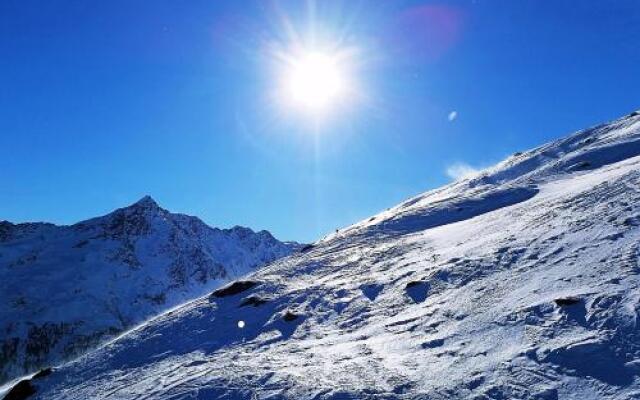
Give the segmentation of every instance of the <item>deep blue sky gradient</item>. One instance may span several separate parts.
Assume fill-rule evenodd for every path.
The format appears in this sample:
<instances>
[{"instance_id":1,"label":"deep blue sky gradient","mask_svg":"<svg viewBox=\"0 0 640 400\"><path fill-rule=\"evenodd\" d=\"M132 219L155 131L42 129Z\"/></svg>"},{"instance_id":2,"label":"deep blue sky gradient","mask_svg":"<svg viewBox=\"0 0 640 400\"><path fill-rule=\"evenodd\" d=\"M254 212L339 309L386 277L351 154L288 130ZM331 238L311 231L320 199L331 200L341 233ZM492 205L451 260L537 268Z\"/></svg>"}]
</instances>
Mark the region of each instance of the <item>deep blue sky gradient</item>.
<instances>
[{"instance_id":1,"label":"deep blue sky gradient","mask_svg":"<svg viewBox=\"0 0 640 400\"><path fill-rule=\"evenodd\" d=\"M315 4L299 1L121 1L3 0L0 6L0 218L16 222L45 220L57 223L71 223L124 206L149 193L168 210L196 215L211 225L226 227L238 224L271 231L281 239L310 241L448 181L447 166L461 162L477 167L490 165L513 153L640 108L640 2L632 0L604 1L322 1ZM316 127L302 116L280 111L270 103L274 80L269 48L275 43L286 44L285 17L304 38L311 22L327 41L359 50L355 73L363 98ZM446 116L455 109L459 116L451 123Z\"/></svg>"}]
</instances>

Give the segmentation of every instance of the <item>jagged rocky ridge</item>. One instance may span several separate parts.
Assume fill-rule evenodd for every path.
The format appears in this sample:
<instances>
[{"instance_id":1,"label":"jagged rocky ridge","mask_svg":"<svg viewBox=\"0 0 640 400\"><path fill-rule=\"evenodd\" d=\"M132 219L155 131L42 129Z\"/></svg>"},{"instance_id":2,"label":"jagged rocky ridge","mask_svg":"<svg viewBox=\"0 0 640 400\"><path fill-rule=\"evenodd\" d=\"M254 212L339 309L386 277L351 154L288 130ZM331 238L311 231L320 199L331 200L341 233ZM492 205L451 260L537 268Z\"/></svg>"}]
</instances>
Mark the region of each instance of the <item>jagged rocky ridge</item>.
<instances>
[{"instance_id":1,"label":"jagged rocky ridge","mask_svg":"<svg viewBox=\"0 0 640 400\"><path fill-rule=\"evenodd\" d=\"M68 226L58 226L46 223L13 224L4 220L0 224L0 383L83 353L87 349L169 308L200 296L225 282L243 275L298 248L297 244L280 242L266 231L256 232L244 227L225 229L211 228L196 217L171 213L161 208L152 198L147 196L131 206L117 210L107 215Z\"/></svg>"},{"instance_id":2,"label":"jagged rocky ridge","mask_svg":"<svg viewBox=\"0 0 640 400\"><path fill-rule=\"evenodd\" d=\"M165 314L80 359L55 369L49 376L31 380L37 399L397 399L639 399L640 395L640 113L573 134L567 138L512 157L472 179L463 180L416 197L396 207L340 231L233 284Z\"/></svg>"}]
</instances>

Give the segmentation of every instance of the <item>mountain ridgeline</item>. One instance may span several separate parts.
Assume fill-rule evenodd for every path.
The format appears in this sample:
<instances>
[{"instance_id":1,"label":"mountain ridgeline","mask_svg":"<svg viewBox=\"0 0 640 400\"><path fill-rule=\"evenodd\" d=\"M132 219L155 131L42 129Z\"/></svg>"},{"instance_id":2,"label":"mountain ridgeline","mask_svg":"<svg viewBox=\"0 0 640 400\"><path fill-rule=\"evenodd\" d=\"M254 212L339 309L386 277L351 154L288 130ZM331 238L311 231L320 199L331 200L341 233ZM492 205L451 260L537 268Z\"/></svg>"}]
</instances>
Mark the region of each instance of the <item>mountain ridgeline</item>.
<instances>
[{"instance_id":1,"label":"mountain ridgeline","mask_svg":"<svg viewBox=\"0 0 640 400\"><path fill-rule=\"evenodd\" d=\"M532 150L516 154L473 177L427 192L331 235L211 293L169 311L76 360L53 369L50 373L23 381L14 388L41 400L126 399L328 400L563 399L640 399L640 113L636 112L612 122L593 127ZM131 258L125 243L116 254L120 260ZM136 263L121 263L126 271L136 271ZM176 282L169 272L168 286Z\"/></svg>"},{"instance_id":2,"label":"mountain ridgeline","mask_svg":"<svg viewBox=\"0 0 640 400\"><path fill-rule=\"evenodd\" d=\"M267 231L256 232L244 227L225 229L211 228L196 217L170 213L147 196L131 206L119 209L107 215L67 226L58 226L47 223L31 223L15 224L5 221L0 222L0 308L0 381L5 381L69 359L169 308L205 294L225 282L237 278L296 250L299 244L279 242Z\"/></svg>"}]
</instances>

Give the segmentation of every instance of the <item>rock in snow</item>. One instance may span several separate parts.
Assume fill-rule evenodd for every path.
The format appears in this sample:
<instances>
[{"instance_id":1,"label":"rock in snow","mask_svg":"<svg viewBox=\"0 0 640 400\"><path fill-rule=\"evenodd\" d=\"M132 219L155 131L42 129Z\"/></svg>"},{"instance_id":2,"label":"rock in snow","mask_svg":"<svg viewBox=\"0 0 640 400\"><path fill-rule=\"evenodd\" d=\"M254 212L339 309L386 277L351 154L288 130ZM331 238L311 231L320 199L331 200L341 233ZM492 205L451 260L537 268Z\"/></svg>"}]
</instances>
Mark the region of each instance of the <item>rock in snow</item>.
<instances>
[{"instance_id":1,"label":"rock in snow","mask_svg":"<svg viewBox=\"0 0 640 400\"><path fill-rule=\"evenodd\" d=\"M636 114L571 135L567 138L512 157L474 177L429 192L314 243L313 251L297 252L243 278L260 285L235 285L234 295L203 297L174 309L34 382L36 399L580 399L640 399L640 230L634 222L640 218L640 115ZM242 306L251 298L269 299L256 307Z\"/></svg>"},{"instance_id":2,"label":"rock in snow","mask_svg":"<svg viewBox=\"0 0 640 400\"><path fill-rule=\"evenodd\" d=\"M209 227L197 218L168 212L147 196L131 206L117 210L108 215L68 226L58 226L43 223L15 224L3 221L0 225L0 382L23 375L80 354L89 348L170 308L203 295L223 283L236 278L297 249L299 245L279 242L266 231L257 232L241 227L221 230Z\"/></svg>"}]
</instances>

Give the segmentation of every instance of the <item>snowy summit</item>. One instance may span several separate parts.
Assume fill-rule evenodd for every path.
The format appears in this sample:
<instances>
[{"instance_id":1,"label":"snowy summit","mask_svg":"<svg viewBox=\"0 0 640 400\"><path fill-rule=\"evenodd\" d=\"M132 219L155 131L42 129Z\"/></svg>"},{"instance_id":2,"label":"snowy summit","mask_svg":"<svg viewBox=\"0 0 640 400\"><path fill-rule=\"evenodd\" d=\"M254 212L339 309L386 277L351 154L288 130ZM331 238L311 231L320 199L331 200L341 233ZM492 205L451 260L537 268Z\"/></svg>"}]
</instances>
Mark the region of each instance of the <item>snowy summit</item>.
<instances>
[{"instance_id":1,"label":"snowy summit","mask_svg":"<svg viewBox=\"0 0 640 400\"><path fill-rule=\"evenodd\" d=\"M68 226L58 226L46 223L13 224L6 221L0 222L0 308L0 383L70 359L161 312L202 295L230 280L237 278L297 249L297 244L280 242L265 231L256 233L247 228L218 229L209 227L198 218L169 212L158 205L149 195L130 206L119 209L107 215Z\"/></svg>"}]
</instances>

